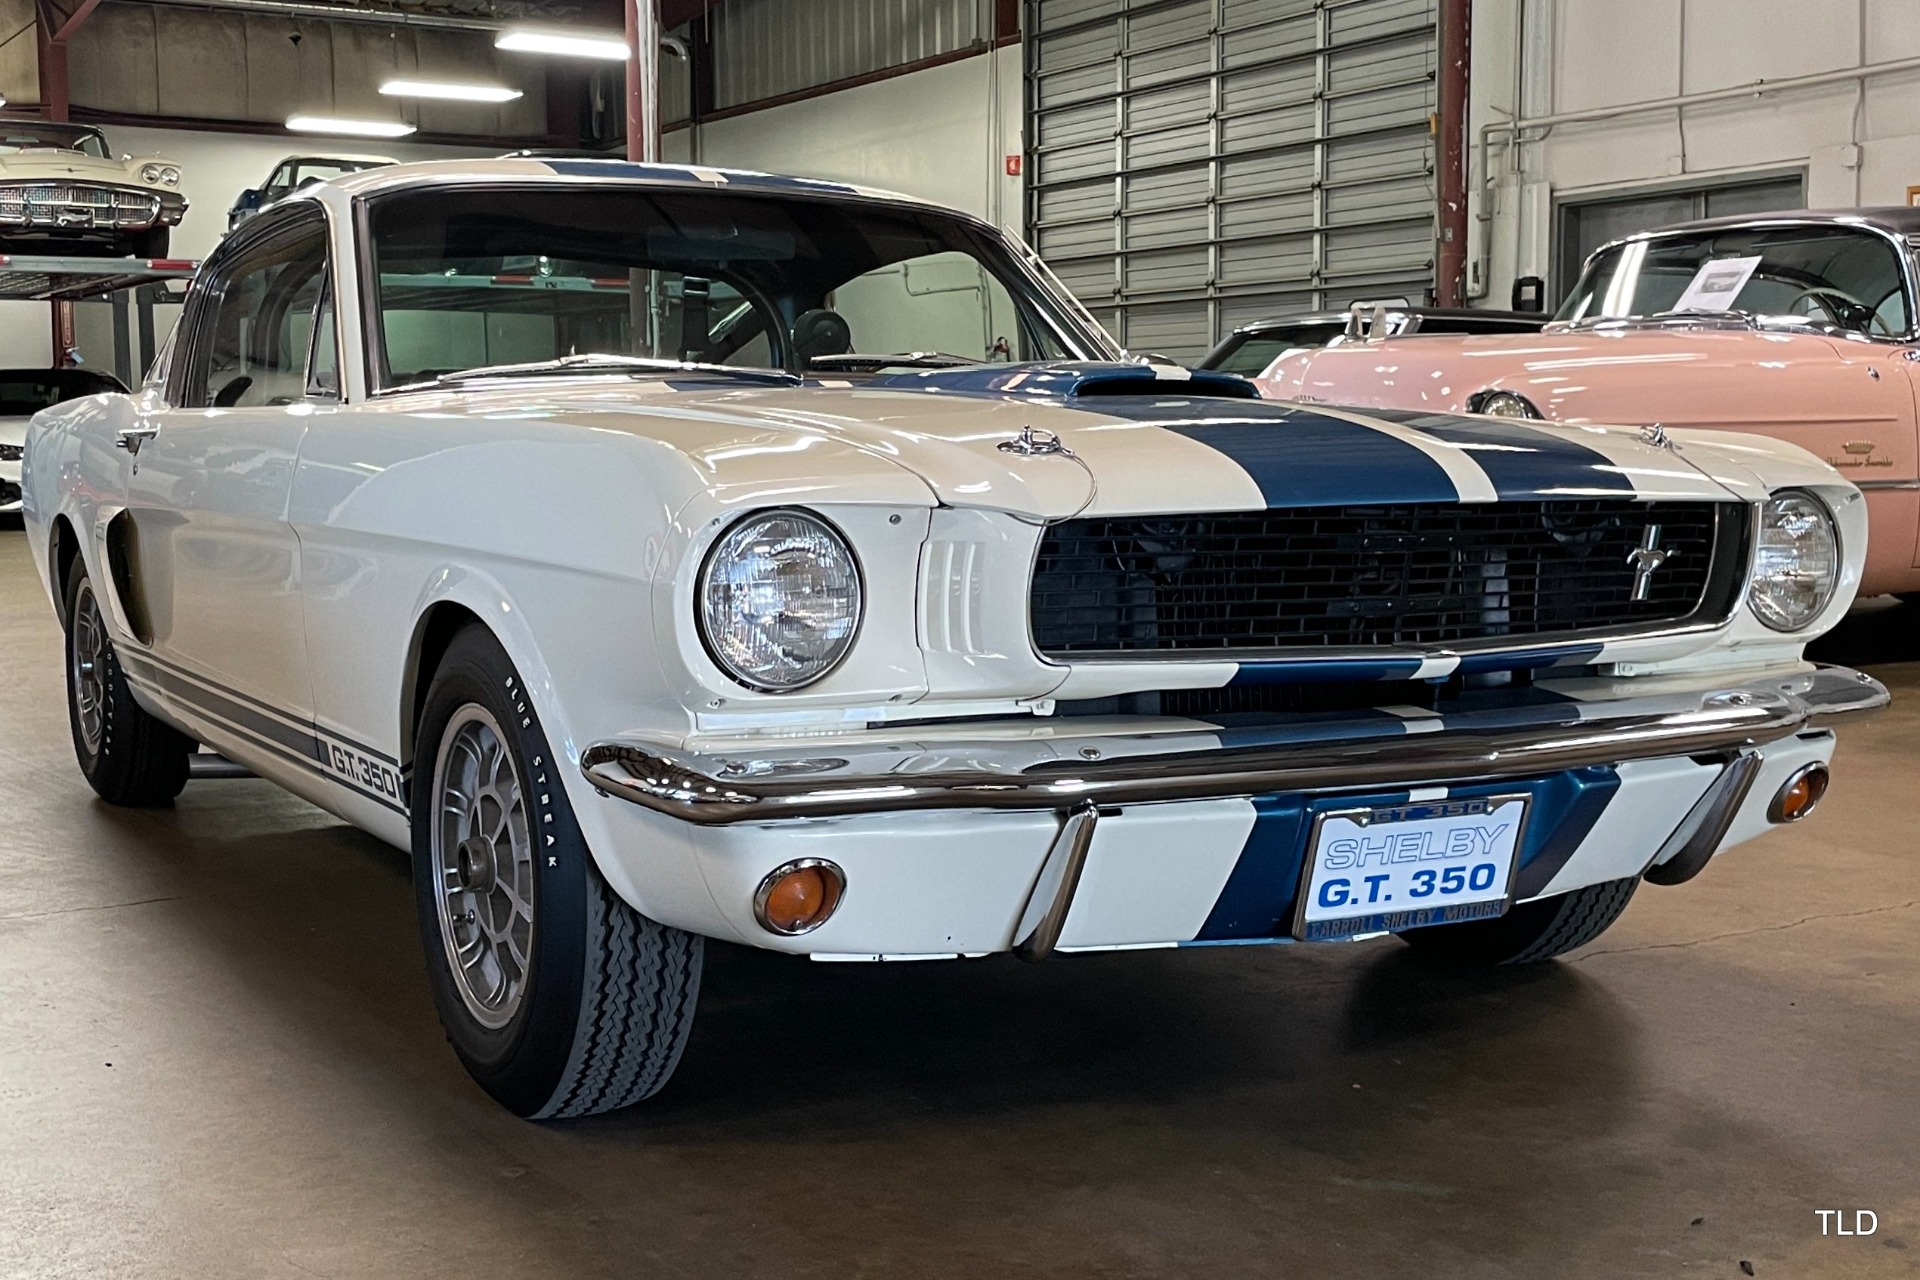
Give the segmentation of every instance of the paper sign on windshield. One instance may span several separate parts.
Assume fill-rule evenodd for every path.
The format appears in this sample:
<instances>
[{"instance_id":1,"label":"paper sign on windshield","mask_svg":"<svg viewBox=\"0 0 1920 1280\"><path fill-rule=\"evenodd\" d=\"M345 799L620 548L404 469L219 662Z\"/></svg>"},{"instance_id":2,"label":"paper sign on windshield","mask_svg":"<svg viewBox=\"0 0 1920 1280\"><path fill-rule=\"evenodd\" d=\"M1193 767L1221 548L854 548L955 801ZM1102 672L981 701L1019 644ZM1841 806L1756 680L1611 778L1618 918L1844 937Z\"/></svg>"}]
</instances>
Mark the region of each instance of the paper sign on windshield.
<instances>
[{"instance_id":1,"label":"paper sign on windshield","mask_svg":"<svg viewBox=\"0 0 1920 1280\"><path fill-rule=\"evenodd\" d=\"M1673 306L1674 311L1724 312L1730 309L1761 261L1761 256L1713 259L1703 264Z\"/></svg>"}]
</instances>

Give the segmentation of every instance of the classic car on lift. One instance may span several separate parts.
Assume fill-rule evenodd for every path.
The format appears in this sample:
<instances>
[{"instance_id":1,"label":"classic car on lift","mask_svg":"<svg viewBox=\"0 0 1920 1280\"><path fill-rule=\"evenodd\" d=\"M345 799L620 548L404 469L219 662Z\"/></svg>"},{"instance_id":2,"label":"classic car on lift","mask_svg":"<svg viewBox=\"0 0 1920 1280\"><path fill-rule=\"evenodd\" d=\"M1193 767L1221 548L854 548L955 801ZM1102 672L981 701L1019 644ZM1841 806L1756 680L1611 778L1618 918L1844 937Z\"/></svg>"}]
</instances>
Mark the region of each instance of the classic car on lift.
<instances>
[{"instance_id":1,"label":"classic car on lift","mask_svg":"<svg viewBox=\"0 0 1920 1280\"><path fill-rule=\"evenodd\" d=\"M0 118L0 254L39 254L130 255L140 258L166 257L172 230L183 218L189 205L179 189L182 176L178 163L162 158L114 157L102 132L95 127L36 119Z\"/></svg>"},{"instance_id":2,"label":"classic car on lift","mask_svg":"<svg viewBox=\"0 0 1920 1280\"><path fill-rule=\"evenodd\" d=\"M164 804L195 774L238 762L411 853L431 988L457 1054L491 1095L524 1116L573 1116L633 1103L664 1083L689 1032L707 937L826 959L866 961L1366 937L1384 931L1451 961L1536 962L1597 937L1643 881L1684 882L1725 848L1810 811L1825 788L1835 719L1886 700L1871 678L1802 659L1856 590L1865 520L1858 490L1797 446L1750 436L1587 429L1431 415L1412 423L1262 401L1244 379L1127 361L1028 251L979 220L906 198L793 179L603 161L523 159L393 166L307 189L247 222L210 257L154 379L134 396L96 397L36 417L25 469L30 545L66 629L72 736L84 775L112 803Z\"/></svg>"},{"instance_id":3,"label":"classic car on lift","mask_svg":"<svg viewBox=\"0 0 1920 1280\"><path fill-rule=\"evenodd\" d=\"M228 212L229 231L275 201L307 185L335 179L350 173L397 163L392 157L372 155L348 155L290 155L279 162L260 186L241 190Z\"/></svg>"},{"instance_id":4,"label":"classic car on lift","mask_svg":"<svg viewBox=\"0 0 1920 1280\"><path fill-rule=\"evenodd\" d=\"M1260 383L1272 397L1386 410L1484 413L1578 425L1601 423L1728 429L1776 437L1813 451L1866 491L1872 528L1861 594L1920 593L1920 315L1913 242L1920 233L1920 208L1734 216L1643 233L1604 246L1592 254L1553 323L1537 336L1389 339L1301 353L1267 371Z\"/></svg>"}]
</instances>

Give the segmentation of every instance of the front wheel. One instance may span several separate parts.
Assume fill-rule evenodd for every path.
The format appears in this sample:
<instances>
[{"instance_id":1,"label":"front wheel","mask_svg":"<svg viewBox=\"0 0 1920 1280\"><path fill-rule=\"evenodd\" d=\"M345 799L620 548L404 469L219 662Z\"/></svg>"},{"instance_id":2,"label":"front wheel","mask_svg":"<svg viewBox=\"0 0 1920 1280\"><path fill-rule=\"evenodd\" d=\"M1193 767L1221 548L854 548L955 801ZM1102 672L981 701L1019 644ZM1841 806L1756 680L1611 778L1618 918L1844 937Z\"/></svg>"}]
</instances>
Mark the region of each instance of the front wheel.
<instances>
[{"instance_id":1,"label":"front wheel","mask_svg":"<svg viewBox=\"0 0 1920 1280\"><path fill-rule=\"evenodd\" d=\"M1467 966L1521 965L1546 961L1595 940L1623 913L1639 883L1637 876L1579 888L1561 895L1516 905L1499 918L1412 929L1398 936L1433 959Z\"/></svg>"},{"instance_id":2,"label":"front wheel","mask_svg":"<svg viewBox=\"0 0 1920 1280\"><path fill-rule=\"evenodd\" d=\"M85 567L76 565L67 593L66 674L71 734L78 762L85 779L103 800L119 806L144 807L166 804L179 794L187 781L192 741L150 714L134 700L114 648L98 598Z\"/></svg>"},{"instance_id":3,"label":"front wheel","mask_svg":"<svg viewBox=\"0 0 1920 1280\"><path fill-rule=\"evenodd\" d=\"M616 895L600 876L571 810L555 760L511 661L491 634L475 625L455 637L433 679L418 730L413 802L414 881L430 983L449 1040L472 1077L503 1106L528 1119L569 1118L614 1110L645 1099L667 1083L691 1031L704 958L702 938L649 920Z\"/></svg>"}]
</instances>

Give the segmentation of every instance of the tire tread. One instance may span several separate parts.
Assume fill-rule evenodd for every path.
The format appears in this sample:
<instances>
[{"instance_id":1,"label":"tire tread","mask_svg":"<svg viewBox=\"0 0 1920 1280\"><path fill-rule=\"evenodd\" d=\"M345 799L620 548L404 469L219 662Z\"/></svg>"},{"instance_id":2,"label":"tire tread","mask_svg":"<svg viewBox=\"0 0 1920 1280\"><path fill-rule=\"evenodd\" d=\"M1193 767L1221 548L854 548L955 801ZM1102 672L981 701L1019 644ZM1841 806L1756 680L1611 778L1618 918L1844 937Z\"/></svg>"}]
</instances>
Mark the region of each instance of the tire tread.
<instances>
[{"instance_id":1,"label":"tire tread","mask_svg":"<svg viewBox=\"0 0 1920 1280\"><path fill-rule=\"evenodd\" d=\"M697 1005L703 949L698 938L647 919L629 907L595 871L589 878L587 961L581 1001L581 1044L542 1118L571 1118L620 1109L648 1098L665 1084L677 1064Z\"/></svg>"}]
</instances>

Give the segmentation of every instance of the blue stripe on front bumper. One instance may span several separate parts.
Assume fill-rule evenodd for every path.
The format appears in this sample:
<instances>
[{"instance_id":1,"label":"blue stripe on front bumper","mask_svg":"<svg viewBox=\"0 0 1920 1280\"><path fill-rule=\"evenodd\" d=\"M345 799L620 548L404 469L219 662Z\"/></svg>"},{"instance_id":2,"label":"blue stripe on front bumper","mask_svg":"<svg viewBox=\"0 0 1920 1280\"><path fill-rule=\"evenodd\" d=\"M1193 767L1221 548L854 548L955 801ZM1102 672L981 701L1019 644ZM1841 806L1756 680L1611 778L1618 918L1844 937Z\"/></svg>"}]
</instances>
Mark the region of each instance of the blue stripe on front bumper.
<instances>
[{"instance_id":1,"label":"blue stripe on front bumper","mask_svg":"<svg viewBox=\"0 0 1920 1280\"><path fill-rule=\"evenodd\" d=\"M1306 840L1315 814L1328 809L1405 803L1406 791L1358 797L1343 796L1317 799L1296 794L1255 798L1256 817L1252 831L1207 920L1192 941L1198 943L1288 939L1304 866ZM1513 886L1515 901L1536 895L1576 852L1620 787L1616 769L1603 766L1559 773L1530 784L1491 784L1450 789L1450 799L1511 793L1525 786L1533 795Z\"/></svg>"}]
</instances>

